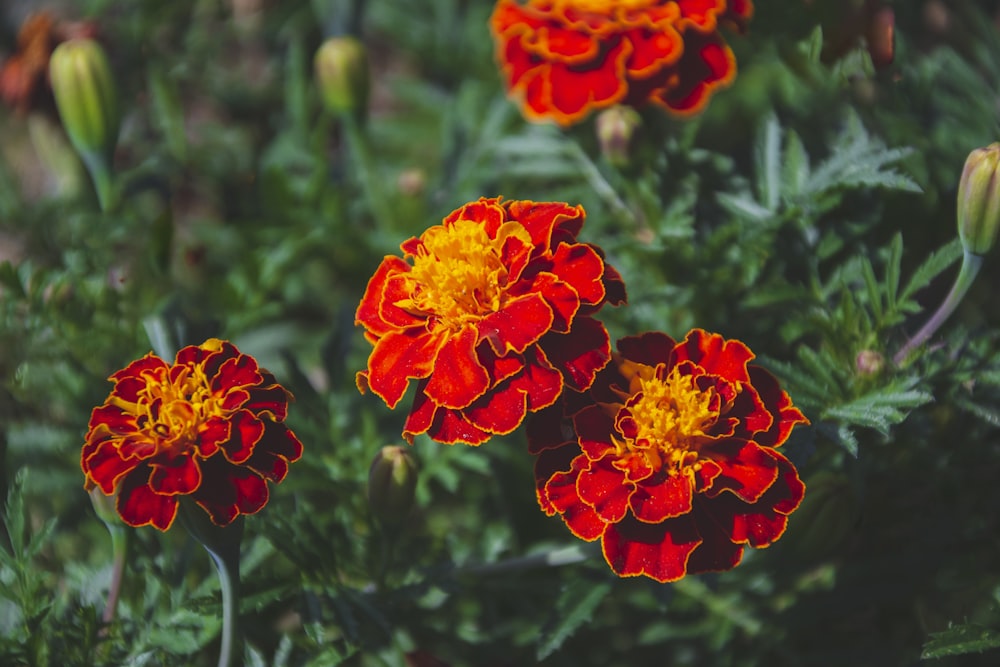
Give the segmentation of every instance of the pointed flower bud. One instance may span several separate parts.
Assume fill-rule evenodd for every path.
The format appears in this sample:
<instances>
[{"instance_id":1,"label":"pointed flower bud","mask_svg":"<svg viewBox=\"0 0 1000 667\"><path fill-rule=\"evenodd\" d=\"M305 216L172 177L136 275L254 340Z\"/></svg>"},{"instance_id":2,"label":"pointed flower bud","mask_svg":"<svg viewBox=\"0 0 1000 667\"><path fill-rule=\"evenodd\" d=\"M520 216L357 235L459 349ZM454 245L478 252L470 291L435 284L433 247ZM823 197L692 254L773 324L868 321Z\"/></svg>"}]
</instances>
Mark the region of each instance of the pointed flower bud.
<instances>
[{"instance_id":1,"label":"pointed flower bud","mask_svg":"<svg viewBox=\"0 0 1000 667\"><path fill-rule=\"evenodd\" d=\"M49 65L51 84L61 119L73 145L86 161L89 156L104 158L110 155L116 141L120 122L116 88L108 60L102 48L94 39L78 38L63 42L53 51Z\"/></svg>"},{"instance_id":2,"label":"pointed flower bud","mask_svg":"<svg viewBox=\"0 0 1000 667\"><path fill-rule=\"evenodd\" d=\"M994 246L1000 226L1000 166L1000 142L995 142L987 147L974 150L968 155L959 184L957 207L958 233L965 251L976 255L985 255Z\"/></svg>"},{"instance_id":3,"label":"pointed flower bud","mask_svg":"<svg viewBox=\"0 0 1000 667\"><path fill-rule=\"evenodd\" d=\"M609 163L618 166L624 166L628 164L630 157L630 147L636 131L642 122L638 113L631 107L618 105L602 111L596 118L596 133L602 154Z\"/></svg>"},{"instance_id":4,"label":"pointed flower bud","mask_svg":"<svg viewBox=\"0 0 1000 667\"><path fill-rule=\"evenodd\" d=\"M404 519L412 507L417 479L417 469L415 461L406 449L400 446L384 446L374 459L369 472L368 493L369 503L374 516L387 523L398 523Z\"/></svg>"},{"instance_id":5,"label":"pointed flower bud","mask_svg":"<svg viewBox=\"0 0 1000 667\"><path fill-rule=\"evenodd\" d=\"M370 85L369 69L366 49L361 41L351 36L340 36L327 39L317 51L314 60L315 74L324 105L333 114L356 114L362 117L367 109Z\"/></svg>"}]
</instances>

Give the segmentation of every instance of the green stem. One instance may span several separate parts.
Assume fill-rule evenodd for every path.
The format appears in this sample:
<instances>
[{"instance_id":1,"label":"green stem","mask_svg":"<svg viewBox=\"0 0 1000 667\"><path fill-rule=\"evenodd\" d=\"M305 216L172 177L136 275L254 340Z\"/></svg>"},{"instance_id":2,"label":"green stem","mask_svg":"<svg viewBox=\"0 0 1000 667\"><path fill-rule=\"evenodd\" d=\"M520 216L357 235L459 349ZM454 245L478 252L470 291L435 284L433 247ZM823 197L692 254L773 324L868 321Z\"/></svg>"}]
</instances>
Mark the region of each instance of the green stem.
<instances>
[{"instance_id":1,"label":"green stem","mask_svg":"<svg viewBox=\"0 0 1000 667\"><path fill-rule=\"evenodd\" d=\"M393 216L386 194L375 176L367 135L361 123L352 113L345 113L338 116L341 123L351 156L356 162L356 173L363 193L373 214L377 218L384 229L395 231Z\"/></svg>"},{"instance_id":2,"label":"green stem","mask_svg":"<svg viewBox=\"0 0 1000 667\"><path fill-rule=\"evenodd\" d=\"M239 664L236 658L239 632L238 627L239 587L239 556L237 551L235 559L225 557L205 547L217 568L222 596L223 622L221 645L218 667L234 667Z\"/></svg>"},{"instance_id":3,"label":"green stem","mask_svg":"<svg viewBox=\"0 0 1000 667\"><path fill-rule=\"evenodd\" d=\"M107 524L112 539L113 555L113 570L106 605L102 617L103 624L107 626L114 620L120 596L129 546L131 533L124 525L117 525ZM104 632L108 631L105 626Z\"/></svg>"},{"instance_id":4,"label":"green stem","mask_svg":"<svg viewBox=\"0 0 1000 667\"><path fill-rule=\"evenodd\" d=\"M902 365L915 350L929 339L943 324L954 311L967 293L982 265L983 257L965 250L959 274L949 293L936 312L912 338L897 352L893 359L894 363L898 366Z\"/></svg>"},{"instance_id":5,"label":"green stem","mask_svg":"<svg viewBox=\"0 0 1000 667\"><path fill-rule=\"evenodd\" d=\"M102 212L107 213L114 208L114 187L108 162L103 156L92 153L83 153L82 159L92 179L100 208Z\"/></svg>"}]
</instances>

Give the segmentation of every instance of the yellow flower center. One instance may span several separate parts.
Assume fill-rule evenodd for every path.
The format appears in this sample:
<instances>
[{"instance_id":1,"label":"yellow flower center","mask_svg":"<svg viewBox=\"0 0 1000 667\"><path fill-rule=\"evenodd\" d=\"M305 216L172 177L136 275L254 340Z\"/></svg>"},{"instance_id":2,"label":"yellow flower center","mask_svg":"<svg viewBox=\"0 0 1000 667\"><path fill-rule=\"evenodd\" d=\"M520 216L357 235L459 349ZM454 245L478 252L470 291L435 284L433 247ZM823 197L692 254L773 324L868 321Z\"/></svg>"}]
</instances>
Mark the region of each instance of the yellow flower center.
<instances>
[{"instance_id":1,"label":"yellow flower center","mask_svg":"<svg viewBox=\"0 0 1000 667\"><path fill-rule=\"evenodd\" d=\"M137 425L156 443L159 450L180 454L190 451L199 443L199 429L211 416L222 416L227 412L222 406L220 398L213 395L203 368L199 366L183 366L175 382L171 382L168 370L156 377L148 373L142 374L147 384L139 393L134 409L138 416Z\"/></svg>"},{"instance_id":2,"label":"yellow flower center","mask_svg":"<svg viewBox=\"0 0 1000 667\"><path fill-rule=\"evenodd\" d=\"M630 396L639 396L628 408L637 428L636 436L616 443L623 458L638 457L655 470L665 469L671 475L699 470L699 448L707 436L705 431L719 419L719 404L714 387L704 391L698 387L693 376L681 374L676 368L666 374L664 364L653 367L626 361L619 366L630 382Z\"/></svg>"},{"instance_id":3,"label":"yellow flower center","mask_svg":"<svg viewBox=\"0 0 1000 667\"><path fill-rule=\"evenodd\" d=\"M421 239L423 246L418 252L409 275L408 291L410 298L395 302L397 306L406 310L434 317L436 326L456 331L468 323L478 321L488 314L500 310L503 305L508 272L502 258L502 249L507 238L515 236L530 246L531 237L523 226L515 222L504 223L499 229L496 238L490 238L482 224L472 220L457 220L452 224L433 227L425 232Z\"/></svg>"}]
</instances>

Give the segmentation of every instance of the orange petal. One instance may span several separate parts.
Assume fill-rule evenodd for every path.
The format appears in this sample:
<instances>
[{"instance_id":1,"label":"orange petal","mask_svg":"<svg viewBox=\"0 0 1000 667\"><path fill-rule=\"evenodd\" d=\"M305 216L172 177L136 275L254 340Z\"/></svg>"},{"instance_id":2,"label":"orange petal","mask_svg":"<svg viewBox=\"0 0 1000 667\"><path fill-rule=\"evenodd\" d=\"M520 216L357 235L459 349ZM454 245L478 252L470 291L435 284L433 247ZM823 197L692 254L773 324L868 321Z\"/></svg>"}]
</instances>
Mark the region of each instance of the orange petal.
<instances>
[{"instance_id":1,"label":"orange petal","mask_svg":"<svg viewBox=\"0 0 1000 667\"><path fill-rule=\"evenodd\" d=\"M424 393L438 405L447 408L460 409L470 405L484 394L490 386L490 378L485 368L478 360L476 350L478 332L474 326L465 326L458 334L447 337L437 353L436 357L431 360L432 367Z\"/></svg>"},{"instance_id":2,"label":"orange petal","mask_svg":"<svg viewBox=\"0 0 1000 667\"><path fill-rule=\"evenodd\" d=\"M439 351L448 339L442 336L436 336L420 331L411 329L401 332L390 332L377 341L368 361L368 372L364 374L366 387L385 401L390 409L395 407L405 392L410 379L428 377L435 368L434 363Z\"/></svg>"}]
</instances>

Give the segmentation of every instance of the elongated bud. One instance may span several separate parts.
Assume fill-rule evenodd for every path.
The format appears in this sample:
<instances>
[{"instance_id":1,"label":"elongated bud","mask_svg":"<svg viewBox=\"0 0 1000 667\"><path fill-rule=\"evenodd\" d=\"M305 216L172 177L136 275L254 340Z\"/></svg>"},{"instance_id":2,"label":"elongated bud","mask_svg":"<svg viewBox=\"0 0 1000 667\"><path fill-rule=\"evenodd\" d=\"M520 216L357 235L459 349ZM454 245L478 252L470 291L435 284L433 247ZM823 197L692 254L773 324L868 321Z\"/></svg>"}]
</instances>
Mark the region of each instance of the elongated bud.
<instances>
[{"instance_id":1,"label":"elongated bud","mask_svg":"<svg viewBox=\"0 0 1000 667\"><path fill-rule=\"evenodd\" d=\"M110 155L116 142L120 121L117 94L108 59L100 45L94 39L80 38L63 42L53 51L49 65L51 85L64 127L73 145L81 155L105 158Z\"/></svg>"},{"instance_id":2,"label":"elongated bud","mask_svg":"<svg viewBox=\"0 0 1000 667\"><path fill-rule=\"evenodd\" d=\"M979 256L987 254L995 243L1000 222L1000 176L997 171L1000 166L1000 142L994 142L987 147L974 150L970 153L965 163L958 190L957 210L958 232L965 251Z\"/></svg>"},{"instance_id":3,"label":"elongated bud","mask_svg":"<svg viewBox=\"0 0 1000 667\"><path fill-rule=\"evenodd\" d=\"M640 116L633 108L619 105L602 111L596 118L596 132L601 151L607 161L616 166L624 166L629 164L632 140L641 122Z\"/></svg>"},{"instance_id":4,"label":"elongated bud","mask_svg":"<svg viewBox=\"0 0 1000 667\"><path fill-rule=\"evenodd\" d=\"M369 67L366 49L361 41L351 36L339 36L327 39L317 51L314 60L315 75L324 104L329 111L335 114L354 114L362 118L367 110L370 85Z\"/></svg>"},{"instance_id":5,"label":"elongated bud","mask_svg":"<svg viewBox=\"0 0 1000 667\"><path fill-rule=\"evenodd\" d=\"M116 509L117 491L113 494L109 496L104 494L99 487L96 486L88 491L94 510L97 515L110 529L116 526L125 526Z\"/></svg>"},{"instance_id":6,"label":"elongated bud","mask_svg":"<svg viewBox=\"0 0 1000 667\"><path fill-rule=\"evenodd\" d=\"M400 446L384 446L374 459L369 472L368 491L369 504L374 515L386 523L398 523L405 519L412 507L417 479L417 470L416 463L406 449Z\"/></svg>"}]
</instances>

